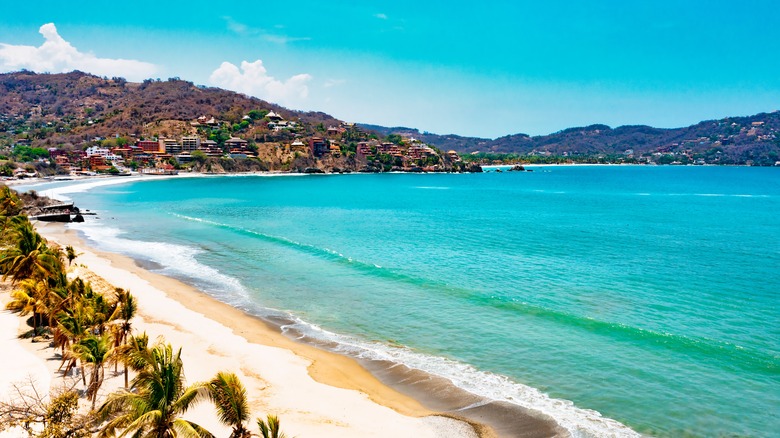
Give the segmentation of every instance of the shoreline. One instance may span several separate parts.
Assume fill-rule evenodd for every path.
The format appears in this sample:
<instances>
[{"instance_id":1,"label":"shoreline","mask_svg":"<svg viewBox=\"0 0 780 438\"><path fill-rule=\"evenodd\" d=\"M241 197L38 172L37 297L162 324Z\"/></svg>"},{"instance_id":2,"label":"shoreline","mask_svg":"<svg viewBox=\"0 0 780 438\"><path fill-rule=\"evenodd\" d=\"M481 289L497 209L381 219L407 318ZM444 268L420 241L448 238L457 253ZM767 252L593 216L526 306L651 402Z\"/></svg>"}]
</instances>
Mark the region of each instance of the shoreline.
<instances>
[{"instance_id":1,"label":"shoreline","mask_svg":"<svg viewBox=\"0 0 780 438\"><path fill-rule=\"evenodd\" d=\"M306 372L315 381L329 386L358 392L377 404L391 409L400 414L418 419L445 418L466 426L470 434L455 434L457 427L439 436L477 436L486 438L507 437L567 436L568 432L548 417L516 405L489 400L466 392L445 379L393 363L361 360L328 351L327 346L295 341L281 333L281 325L249 314L220 301L195 288L176 279L148 271L137 261L123 255L95 250L83 237L59 224L37 223L38 231L46 238L64 246L72 245L87 255L89 269L120 287L125 287L113 278L116 274L109 271L117 270L138 278L177 303L225 328L249 343L283 349L308 362ZM165 321L142 312L144 318L150 317L160 323ZM141 304L154 299L139 297ZM98 269L94 268L93 258L98 260ZM81 255L75 262L85 261Z\"/></svg>"}]
</instances>

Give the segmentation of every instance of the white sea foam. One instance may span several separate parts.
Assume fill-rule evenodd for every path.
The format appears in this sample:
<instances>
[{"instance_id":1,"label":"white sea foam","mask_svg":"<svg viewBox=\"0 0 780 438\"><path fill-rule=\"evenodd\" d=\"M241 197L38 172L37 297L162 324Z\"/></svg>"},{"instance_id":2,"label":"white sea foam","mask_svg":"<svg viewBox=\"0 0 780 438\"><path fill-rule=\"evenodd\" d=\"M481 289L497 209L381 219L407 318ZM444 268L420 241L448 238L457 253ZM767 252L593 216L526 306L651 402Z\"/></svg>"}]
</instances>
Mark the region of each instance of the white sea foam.
<instances>
[{"instance_id":1,"label":"white sea foam","mask_svg":"<svg viewBox=\"0 0 780 438\"><path fill-rule=\"evenodd\" d=\"M222 273L218 270L197 261L196 256L204 251L193 247L163 242L156 242L125 239L121 230L104 226L93 221L89 221L81 224L71 224L70 227L84 233L85 237L101 249L124 254L132 258L153 262L161 266L160 273L180 278L185 278L208 290L222 299L230 297L248 298L248 293L239 280Z\"/></svg>"},{"instance_id":2,"label":"white sea foam","mask_svg":"<svg viewBox=\"0 0 780 438\"><path fill-rule=\"evenodd\" d=\"M291 316L295 323L282 327L283 332L296 331L306 337L337 344L336 352L364 359L386 361L403 364L409 367L448 379L458 387L479 396L492 400L509 402L548 415L570 432L573 437L640 437L641 435L616 420L604 417L596 411L576 407L571 401L553 398L532 387L515 382L504 376L478 370L470 365L445 358L418 353L406 347L374 342L368 342L330 332Z\"/></svg>"},{"instance_id":3,"label":"white sea foam","mask_svg":"<svg viewBox=\"0 0 780 438\"><path fill-rule=\"evenodd\" d=\"M89 179L82 182L75 182L62 186L43 190L39 192L42 195L55 199L65 201L69 201L72 199L67 194L82 193L91 190L97 187L110 186L114 185L125 184L139 180L138 178L128 177L121 178Z\"/></svg>"}]
</instances>

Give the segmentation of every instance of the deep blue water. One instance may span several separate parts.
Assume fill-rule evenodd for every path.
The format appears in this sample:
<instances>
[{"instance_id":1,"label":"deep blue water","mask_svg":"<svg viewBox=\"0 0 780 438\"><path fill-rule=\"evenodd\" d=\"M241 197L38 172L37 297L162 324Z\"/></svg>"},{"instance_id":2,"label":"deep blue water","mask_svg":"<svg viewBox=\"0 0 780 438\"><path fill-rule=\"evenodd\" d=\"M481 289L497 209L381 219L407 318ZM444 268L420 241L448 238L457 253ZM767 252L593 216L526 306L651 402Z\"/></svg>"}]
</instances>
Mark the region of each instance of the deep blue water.
<instances>
[{"instance_id":1,"label":"deep blue water","mask_svg":"<svg viewBox=\"0 0 780 438\"><path fill-rule=\"evenodd\" d=\"M373 358L388 358L451 378L458 385L486 396L540 408L582 436L629 432L599 418L590 409L644 434L663 436L772 436L780 429L780 218L780 169L723 167L538 167L534 172L449 175L386 174L382 175L180 178L127 183L68 194L79 206L100 212L97 219L79 227L100 246L160 264L164 272L190 281L217 298L261 315L281 312L297 319L296 328L316 337L339 341L343 352Z\"/></svg>"}]
</instances>

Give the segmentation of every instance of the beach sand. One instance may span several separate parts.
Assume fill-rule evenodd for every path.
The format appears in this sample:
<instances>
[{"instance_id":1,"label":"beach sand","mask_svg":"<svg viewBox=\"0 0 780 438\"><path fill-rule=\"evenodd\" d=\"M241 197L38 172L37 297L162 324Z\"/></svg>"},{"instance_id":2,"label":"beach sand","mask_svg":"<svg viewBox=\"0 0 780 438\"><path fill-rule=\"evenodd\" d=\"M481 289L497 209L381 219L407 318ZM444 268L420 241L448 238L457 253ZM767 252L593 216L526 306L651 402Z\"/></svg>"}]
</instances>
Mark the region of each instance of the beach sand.
<instances>
[{"instance_id":1,"label":"beach sand","mask_svg":"<svg viewBox=\"0 0 780 438\"><path fill-rule=\"evenodd\" d=\"M237 374L247 388L253 418L272 414L280 416L283 431L289 436L304 437L478 437L540 437L569 435L548 418L512 405L486 401L456 388L447 381L407 368L378 363L364 363L287 338L275 326L221 302L177 280L147 271L130 258L89 248L77 233L60 224L37 223L36 227L44 237L63 246L72 245L80 255L74 262L73 274L90 281L97 289L113 290L113 286L129 289L138 299L139 313L133 324L135 333L146 332L152 340L161 336L176 348L181 347L188 382L209 380L217 371L229 371ZM25 360L36 365L21 365L21 360L0 365L3 376L9 368L15 370L13 375L23 377L26 369L37 369L35 377L55 386L58 353L26 340L9 339L5 336L0 347L12 344L22 345L28 354ZM185 415L219 436L228 435L230 430L218 422L212 406L204 402ZM116 375L111 369L101 390L101 397L123 386L122 368ZM0 315L4 329L15 318L17 326L21 319L6 312ZM41 365L49 369L49 381L41 369ZM8 294L1 294L0 301L8 301Z\"/></svg>"}]
</instances>

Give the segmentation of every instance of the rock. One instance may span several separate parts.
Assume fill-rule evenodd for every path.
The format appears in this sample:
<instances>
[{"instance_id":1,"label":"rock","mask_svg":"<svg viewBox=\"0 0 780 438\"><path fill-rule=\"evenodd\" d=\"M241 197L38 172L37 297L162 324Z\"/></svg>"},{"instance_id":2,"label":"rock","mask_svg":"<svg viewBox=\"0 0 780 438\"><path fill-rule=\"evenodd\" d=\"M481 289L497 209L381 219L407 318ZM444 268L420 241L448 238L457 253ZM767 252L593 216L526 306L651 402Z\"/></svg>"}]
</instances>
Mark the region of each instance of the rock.
<instances>
[{"instance_id":1,"label":"rock","mask_svg":"<svg viewBox=\"0 0 780 438\"><path fill-rule=\"evenodd\" d=\"M514 165L513 167L508 170L509 171L525 171L525 170L524 166L520 165Z\"/></svg>"},{"instance_id":2,"label":"rock","mask_svg":"<svg viewBox=\"0 0 780 438\"><path fill-rule=\"evenodd\" d=\"M310 174L320 174L325 173L323 170L315 167L308 167L304 169L303 173Z\"/></svg>"}]
</instances>

